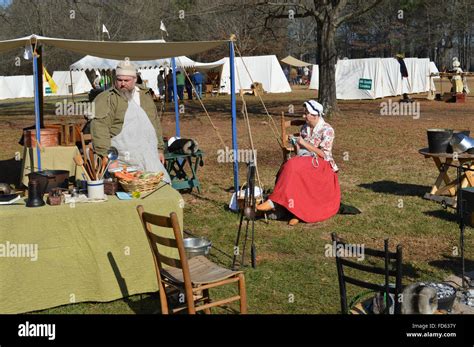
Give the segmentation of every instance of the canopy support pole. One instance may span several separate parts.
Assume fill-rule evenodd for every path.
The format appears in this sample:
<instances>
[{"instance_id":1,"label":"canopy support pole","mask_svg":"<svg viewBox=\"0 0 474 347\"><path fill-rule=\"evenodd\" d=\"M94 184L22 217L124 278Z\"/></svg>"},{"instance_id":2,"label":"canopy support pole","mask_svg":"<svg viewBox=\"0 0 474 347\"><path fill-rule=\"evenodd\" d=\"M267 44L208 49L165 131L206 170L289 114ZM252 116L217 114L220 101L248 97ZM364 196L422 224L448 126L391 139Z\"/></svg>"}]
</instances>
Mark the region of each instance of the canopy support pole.
<instances>
[{"instance_id":1,"label":"canopy support pole","mask_svg":"<svg viewBox=\"0 0 474 347\"><path fill-rule=\"evenodd\" d=\"M44 100L43 71L43 59L42 61L43 46L37 46L38 60L37 60L38 82L38 90L41 91L38 95L39 97L39 104L40 124L41 128L45 128L44 121Z\"/></svg>"},{"instance_id":2,"label":"canopy support pole","mask_svg":"<svg viewBox=\"0 0 474 347\"><path fill-rule=\"evenodd\" d=\"M174 99L175 117L176 131L175 135L176 137L180 137L179 109L178 100L177 90L176 71L176 62L175 57L171 58L172 69L173 85L173 95Z\"/></svg>"},{"instance_id":3,"label":"canopy support pole","mask_svg":"<svg viewBox=\"0 0 474 347\"><path fill-rule=\"evenodd\" d=\"M41 126L42 120L40 108L40 91L42 95L42 90L40 90L39 80L43 75L39 76L38 60L38 55L37 50L41 55L40 47L35 47L35 44L32 44L33 52L33 66L34 86L35 96L34 100L35 112L36 143L37 158L38 166L38 170L40 171L42 170L40 145L41 141ZM32 172L35 170L32 168Z\"/></svg>"},{"instance_id":4,"label":"canopy support pole","mask_svg":"<svg viewBox=\"0 0 474 347\"><path fill-rule=\"evenodd\" d=\"M234 190L237 195L239 188L239 177L238 160L237 156L238 150L237 138L236 119L236 106L235 83L235 73L234 60L235 56L234 49L234 44L232 40L229 43L229 50L230 72L230 80L231 84L230 89L231 93L231 104L232 126L232 138L233 156L234 164L233 162L234 178Z\"/></svg>"}]
</instances>

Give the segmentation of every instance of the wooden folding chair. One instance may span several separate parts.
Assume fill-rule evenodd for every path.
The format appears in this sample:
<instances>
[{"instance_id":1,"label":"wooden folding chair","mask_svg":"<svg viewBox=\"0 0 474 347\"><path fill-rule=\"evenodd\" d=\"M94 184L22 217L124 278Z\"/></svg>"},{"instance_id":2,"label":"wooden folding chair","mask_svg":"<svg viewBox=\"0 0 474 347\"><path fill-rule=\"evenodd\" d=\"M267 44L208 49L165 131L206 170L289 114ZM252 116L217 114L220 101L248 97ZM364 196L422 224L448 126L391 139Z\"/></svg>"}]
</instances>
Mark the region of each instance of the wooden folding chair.
<instances>
[{"instance_id":1,"label":"wooden folding chair","mask_svg":"<svg viewBox=\"0 0 474 347\"><path fill-rule=\"evenodd\" d=\"M211 307L221 306L236 301L240 301L240 313L247 313L246 291L244 274L240 271L234 271L223 268L212 262L204 256L197 256L188 260L183 243L183 239L176 213L171 213L169 217L156 215L145 212L143 206L139 205L137 209L139 215L152 252L159 289L160 300L162 313L166 314L170 313L169 302L170 296L166 294L172 289L177 289L185 299L185 304L170 311L173 313L186 309L189 314L194 314L199 310L209 314ZM236 282L240 294L217 301L212 301L208 290ZM164 237L158 235L152 231L152 225L172 229L174 234L174 239ZM164 246L177 249L179 257L174 259L165 255L159 249Z\"/></svg>"}]
</instances>

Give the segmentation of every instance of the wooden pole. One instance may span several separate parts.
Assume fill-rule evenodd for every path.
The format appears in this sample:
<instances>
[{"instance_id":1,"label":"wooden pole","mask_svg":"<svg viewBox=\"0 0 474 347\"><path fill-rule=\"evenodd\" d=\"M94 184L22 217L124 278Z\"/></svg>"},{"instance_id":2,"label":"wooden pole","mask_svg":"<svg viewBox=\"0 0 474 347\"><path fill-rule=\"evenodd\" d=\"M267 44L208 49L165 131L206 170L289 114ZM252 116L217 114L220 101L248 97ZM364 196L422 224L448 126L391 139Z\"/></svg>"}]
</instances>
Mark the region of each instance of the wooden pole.
<instances>
[{"instance_id":1,"label":"wooden pole","mask_svg":"<svg viewBox=\"0 0 474 347\"><path fill-rule=\"evenodd\" d=\"M38 45L36 50L38 54L37 68L38 86L39 109L40 127L40 128L44 128L44 97L43 92L44 94L43 79L43 69L42 50L42 46Z\"/></svg>"}]
</instances>

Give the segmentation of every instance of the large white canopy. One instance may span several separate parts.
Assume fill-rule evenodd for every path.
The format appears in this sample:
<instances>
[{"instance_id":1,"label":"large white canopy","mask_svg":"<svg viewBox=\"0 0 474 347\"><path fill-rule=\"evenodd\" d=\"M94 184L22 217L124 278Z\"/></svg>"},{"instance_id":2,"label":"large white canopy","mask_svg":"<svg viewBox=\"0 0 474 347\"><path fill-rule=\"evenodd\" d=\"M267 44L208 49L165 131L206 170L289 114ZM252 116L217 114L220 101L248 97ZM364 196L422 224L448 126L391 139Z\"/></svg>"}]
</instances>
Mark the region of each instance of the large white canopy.
<instances>
[{"instance_id":1,"label":"large white canopy","mask_svg":"<svg viewBox=\"0 0 474 347\"><path fill-rule=\"evenodd\" d=\"M338 61L336 67L336 89L337 99L349 100L360 99L372 99L400 95L402 94L402 79L400 71L400 65L396 59L392 58L369 58L365 59L346 59ZM435 90L434 82L430 78L430 74L437 71L436 66L426 58L406 58L404 59L408 72L408 93L420 93ZM310 89L319 89L319 74L316 64L313 68L312 79L310 85ZM373 82L370 90L359 89L359 83L361 79L369 79Z\"/></svg>"},{"instance_id":2,"label":"large white canopy","mask_svg":"<svg viewBox=\"0 0 474 347\"><path fill-rule=\"evenodd\" d=\"M278 61L275 55L270 55L266 56L252 56L239 58L235 57L235 66L236 78L235 87L236 93L242 89L250 89L252 82L258 82L262 84L264 90L269 93L284 93L292 91L290 86ZM223 62L220 84L220 92L230 94L230 65L229 58L223 58L218 62Z\"/></svg>"},{"instance_id":3,"label":"large white canopy","mask_svg":"<svg viewBox=\"0 0 474 347\"><path fill-rule=\"evenodd\" d=\"M88 55L70 65L70 70L115 70L120 60L102 58ZM191 67L201 69L211 69L223 64L221 63L205 63L197 62L185 56L176 57L176 66L183 68L187 68ZM159 59L144 61L133 61L133 64L139 69L156 69L162 66L165 67L171 67L171 58Z\"/></svg>"},{"instance_id":4,"label":"large white canopy","mask_svg":"<svg viewBox=\"0 0 474 347\"><path fill-rule=\"evenodd\" d=\"M180 42L165 42L161 40L133 41L99 41L51 38L33 35L11 40L0 41L0 54L13 49L41 43L79 53L112 59L123 60L128 59L134 61L158 59L177 57L195 54L203 52L227 43L229 41L202 41Z\"/></svg>"}]
</instances>

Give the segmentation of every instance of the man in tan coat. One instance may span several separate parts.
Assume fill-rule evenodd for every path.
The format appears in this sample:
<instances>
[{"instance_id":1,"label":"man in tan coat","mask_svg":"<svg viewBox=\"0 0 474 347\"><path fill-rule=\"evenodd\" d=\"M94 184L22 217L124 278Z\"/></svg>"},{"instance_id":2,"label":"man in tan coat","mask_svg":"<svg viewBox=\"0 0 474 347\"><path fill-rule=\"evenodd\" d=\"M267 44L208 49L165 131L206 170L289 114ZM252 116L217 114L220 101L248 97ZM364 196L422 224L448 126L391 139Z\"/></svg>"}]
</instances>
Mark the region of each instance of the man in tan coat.
<instances>
[{"instance_id":1,"label":"man in tan coat","mask_svg":"<svg viewBox=\"0 0 474 347\"><path fill-rule=\"evenodd\" d=\"M108 149L112 146L117 148L119 152L119 164L137 167L140 170L150 172L165 172L165 180L169 178L164 167L164 145L162 135L161 124L158 113L149 90L136 85L137 73L135 66L129 61L124 61L119 63L116 69L116 79L114 87L99 94L95 100L95 115L91 123L91 130L95 151L100 155L106 155Z\"/></svg>"}]
</instances>

